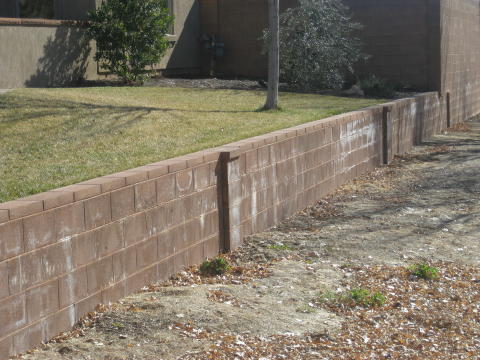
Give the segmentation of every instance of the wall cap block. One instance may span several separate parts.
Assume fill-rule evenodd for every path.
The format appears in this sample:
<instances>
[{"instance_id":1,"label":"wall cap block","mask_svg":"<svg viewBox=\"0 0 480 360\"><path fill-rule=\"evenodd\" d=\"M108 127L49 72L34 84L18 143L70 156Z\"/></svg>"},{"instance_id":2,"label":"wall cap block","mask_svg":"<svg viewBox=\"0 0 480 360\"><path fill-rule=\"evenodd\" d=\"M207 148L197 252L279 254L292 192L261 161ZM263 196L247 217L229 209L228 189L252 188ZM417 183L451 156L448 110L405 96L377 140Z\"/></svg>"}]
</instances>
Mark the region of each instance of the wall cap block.
<instances>
[{"instance_id":1,"label":"wall cap block","mask_svg":"<svg viewBox=\"0 0 480 360\"><path fill-rule=\"evenodd\" d=\"M71 185L64 187L52 190L50 192L72 192L74 199L74 201L78 201L86 199L101 194L101 185L86 185L74 184L76 185Z\"/></svg>"},{"instance_id":2,"label":"wall cap block","mask_svg":"<svg viewBox=\"0 0 480 360\"><path fill-rule=\"evenodd\" d=\"M20 218L37 213L43 211L43 201L29 201L19 199L21 200L16 200L7 202L0 204L0 210L7 210L9 215L9 219L12 220Z\"/></svg>"}]
</instances>

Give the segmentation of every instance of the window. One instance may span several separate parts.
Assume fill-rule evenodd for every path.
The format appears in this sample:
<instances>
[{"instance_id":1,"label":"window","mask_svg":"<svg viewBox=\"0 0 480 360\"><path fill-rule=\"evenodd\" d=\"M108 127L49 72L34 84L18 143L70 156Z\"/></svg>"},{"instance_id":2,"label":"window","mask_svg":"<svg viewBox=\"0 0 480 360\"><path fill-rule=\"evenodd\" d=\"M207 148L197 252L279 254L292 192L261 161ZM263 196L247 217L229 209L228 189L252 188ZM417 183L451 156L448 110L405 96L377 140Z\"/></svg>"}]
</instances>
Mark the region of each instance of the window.
<instances>
[{"instance_id":1,"label":"window","mask_svg":"<svg viewBox=\"0 0 480 360\"><path fill-rule=\"evenodd\" d=\"M18 11L18 17L23 18L35 18L52 19L55 17L54 0L17 0Z\"/></svg>"},{"instance_id":2,"label":"window","mask_svg":"<svg viewBox=\"0 0 480 360\"><path fill-rule=\"evenodd\" d=\"M168 8L171 16L174 16L173 0L163 0L164 2L164 6ZM169 30L169 34L172 35L174 34L174 23L172 23Z\"/></svg>"}]
</instances>

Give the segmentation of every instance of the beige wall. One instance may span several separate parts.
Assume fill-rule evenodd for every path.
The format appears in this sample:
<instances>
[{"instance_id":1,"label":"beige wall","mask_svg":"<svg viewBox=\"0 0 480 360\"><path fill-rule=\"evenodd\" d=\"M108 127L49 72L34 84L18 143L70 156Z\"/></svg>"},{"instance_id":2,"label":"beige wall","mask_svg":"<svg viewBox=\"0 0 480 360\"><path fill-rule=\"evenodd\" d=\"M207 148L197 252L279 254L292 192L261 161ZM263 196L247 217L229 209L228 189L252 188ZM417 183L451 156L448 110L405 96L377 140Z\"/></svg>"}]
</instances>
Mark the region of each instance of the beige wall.
<instances>
[{"instance_id":1,"label":"beige wall","mask_svg":"<svg viewBox=\"0 0 480 360\"><path fill-rule=\"evenodd\" d=\"M268 6L266 0L201 0L202 33L210 36L215 35L218 41L225 43L225 56L217 59L215 67L215 71L218 75L261 78L265 78L267 73L267 56L262 54L263 44L261 38L263 31L268 25ZM203 50L202 55L203 70L207 73L210 69L210 50ZM280 0L281 10L296 5L297 0Z\"/></svg>"},{"instance_id":2,"label":"beige wall","mask_svg":"<svg viewBox=\"0 0 480 360\"><path fill-rule=\"evenodd\" d=\"M449 93L451 104L451 123L454 124L465 120L480 113L480 0L441 0L441 60L442 66L441 71L442 95Z\"/></svg>"},{"instance_id":3,"label":"beige wall","mask_svg":"<svg viewBox=\"0 0 480 360\"><path fill-rule=\"evenodd\" d=\"M386 79L421 90L437 90L439 86L438 68L440 60L438 45L435 49L434 45L439 43L439 0L361 0L342 0L350 9L356 21L362 24L363 28L360 32L360 37L363 43L365 52L370 56L367 61L359 63L356 68L358 74L363 75L373 74Z\"/></svg>"},{"instance_id":4,"label":"beige wall","mask_svg":"<svg viewBox=\"0 0 480 360\"><path fill-rule=\"evenodd\" d=\"M173 12L175 17L174 28L174 34L175 44L174 48L170 49L159 65L159 69L164 69L190 72L199 68L200 64L199 55L200 57L200 44L199 40L200 32L200 19L199 0L173 0Z\"/></svg>"},{"instance_id":5,"label":"beige wall","mask_svg":"<svg viewBox=\"0 0 480 360\"><path fill-rule=\"evenodd\" d=\"M90 80L102 77L97 74L97 65L93 58L93 51L89 51L88 43L82 38L85 30L77 27L35 24L29 25L14 24L14 21L0 21L0 88L10 88L30 86L36 87L69 85L83 77ZM198 0L175 0L173 4L175 18L174 33L171 38L172 46L156 69L166 69L178 72L191 72L199 67L199 7ZM76 3L85 8L93 4L94 0L83 0ZM69 6L68 11L75 9Z\"/></svg>"},{"instance_id":6,"label":"beige wall","mask_svg":"<svg viewBox=\"0 0 480 360\"><path fill-rule=\"evenodd\" d=\"M83 77L90 78L96 78L96 65L89 53L88 42L83 39L84 30L76 27L58 26L45 26L1 25L0 30L0 41L2 45L0 53L0 88L11 88L27 86L58 86L70 83Z\"/></svg>"}]
</instances>

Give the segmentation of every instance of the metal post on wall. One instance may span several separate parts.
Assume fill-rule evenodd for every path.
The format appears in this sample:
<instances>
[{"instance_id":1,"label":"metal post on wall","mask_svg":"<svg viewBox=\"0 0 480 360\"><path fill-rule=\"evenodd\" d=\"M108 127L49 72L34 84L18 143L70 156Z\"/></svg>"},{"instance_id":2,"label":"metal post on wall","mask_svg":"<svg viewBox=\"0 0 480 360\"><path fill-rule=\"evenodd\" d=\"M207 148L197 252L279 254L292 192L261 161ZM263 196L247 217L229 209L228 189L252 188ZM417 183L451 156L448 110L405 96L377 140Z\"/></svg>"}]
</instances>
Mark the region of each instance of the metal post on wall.
<instances>
[{"instance_id":1,"label":"metal post on wall","mask_svg":"<svg viewBox=\"0 0 480 360\"><path fill-rule=\"evenodd\" d=\"M447 128L450 128L451 126L451 109L450 96L450 92L447 92L446 94L446 98L447 116Z\"/></svg>"},{"instance_id":2,"label":"metal post on wall","mask_svg":"<svg viewBox=\"0 0 480 360\"><path fill-rule=\"evenodd\" d=\"M383 107L382 130L383 160L383 164L388 165L390 162L390 158L389 145L391 145L391 123L389 120L389 115L392 110L390 106L385 106Z\"/></svg>"},{"instance_id":3,"label":"metal post on wall","mask_svg":"<svg viewBox=\"0 0 480 360\"><path fill-rule=\"evenodd\" d=\"M220 245L220 252L225 253L230 251L230 229L229 188L228 165L231 160L230 152L221 152L217 166L217 189L219 201L218 202L219 227Z\"/></svg>"}]
</instances>

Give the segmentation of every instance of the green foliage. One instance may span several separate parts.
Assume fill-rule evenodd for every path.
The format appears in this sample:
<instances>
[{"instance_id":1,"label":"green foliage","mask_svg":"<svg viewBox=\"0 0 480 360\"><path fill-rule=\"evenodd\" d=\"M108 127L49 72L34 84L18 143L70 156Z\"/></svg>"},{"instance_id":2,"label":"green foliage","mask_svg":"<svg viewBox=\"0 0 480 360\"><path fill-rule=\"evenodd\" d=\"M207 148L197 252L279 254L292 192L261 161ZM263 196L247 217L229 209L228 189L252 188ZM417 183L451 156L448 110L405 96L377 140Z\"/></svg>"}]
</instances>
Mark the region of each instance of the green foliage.
<instances>
[{"instance_id":1,"label":"green foliage","mask_svg":"<svg viewBox=\"0 0 480 360\"><path fill-rule=\"evenodd\" d=\"M379 292L371 293L366 289L361 288L357 289L352 289L347 295L355 304L360 305L367 307L378 307L383 305L386 301L385 296Z\"/></svg>"},{"instance_id":2,"label":"green foliage","mask_svg":"<svg viewBox=\"0 0 480 360\"><path fill-rule=\"evenodd\" d=\"M207 260L202 263L200 267L200 271L202 275L220 275L225 273L230 270L231 267L226 259L222 257L218 257L211 260Z\"/></svg>"},{"instance_id":3,"label":"green foliage","mask_svg":"<svg viewBox=\"0 0 480 360\"><path fill-rule=\"evenodd\" d=\"M339 295L331 291L327 291L320 293L317 300L321 303L332 303L338 299Z\"/></svg>"},{"instance_id":4,"label":"green foliage","mask_svg":"<svg viewBox=\"0 0 480 360\"><path fill-rule=\"evenodd\" d=\"M415 264L409 267L410 272L412 275L422 279L429 280L433 280L438 279L439 275L439 271L438 268L434 267L431 266L426 263L421 263L423 264Z\"/></svg>"},{"instance_id":5,"label":"green foliage","mask_svg":"<svg viewBox=\"0 0 480 360\"><path fill-rule=\"evenodd\" d=\"M395 95L396 86L391 82L387 80L378 77L374 75L370 75L360 80L360 86L366 96L373 97L393 98Z\"/></svg>"},{"instance_id":6,"label":"green foliage","mask_svg":"<svg viewBox=\"0 0 480 360\"><path fill-rule=\"evenodd\" d=\"M330 304L334 304L338 303L344 305L352 306L375 307L379 307L384 305L386 301L385 297L382 293L378 292L371 293L369 290L362 288L357 288L344 293L336 294L332 292L327 292L323 293L317 298L320 303Z\"/></svg>"},{"instance_id":7,"label":"green foliage","mask_svg":"<svg viewBox=\"0 0 480 360\"><path fill-rule=\"evenodd\" d=\"M283 244L273 244L267 247L270 249L282 251L289 251L294 249L291 246Z\"/></svg>"},{"instance_id":8,"label":"green foliage","mask_svg":"<svg viewBox=\"0 0 480 360\"><path fill-rule=\"evenodd\" d=\"M353 22L346 6L342 4L341 0L299 0L299 6L288 9L280 15L280 62L281 78L293 86L303 90L326 88L332 88L337 89L341 88L347 75L353 72L353 64L365 57L361 50L360 42L354 35L355 31L361 28L359 24ZM268 45L269 33L267 29L264 33L264 42Z\"/></svg>"},{"instance_id":9,"label":"green foliage","mask_svg":"<svg viewBox=\"0 0 480 360\"><path fill-rule=\"evenodd\" d=\"M89 21L90 25L88 31L90 38L96 41L97 49L95 58L100 64L101 68L120 77L124 81L129 84L143 82L148 76L147 67L159 62L169 46L166 36L172 24L173 20L169 13L165 0L105 0L98 9L89 14Z\"/></svg>"}]
</instances>

